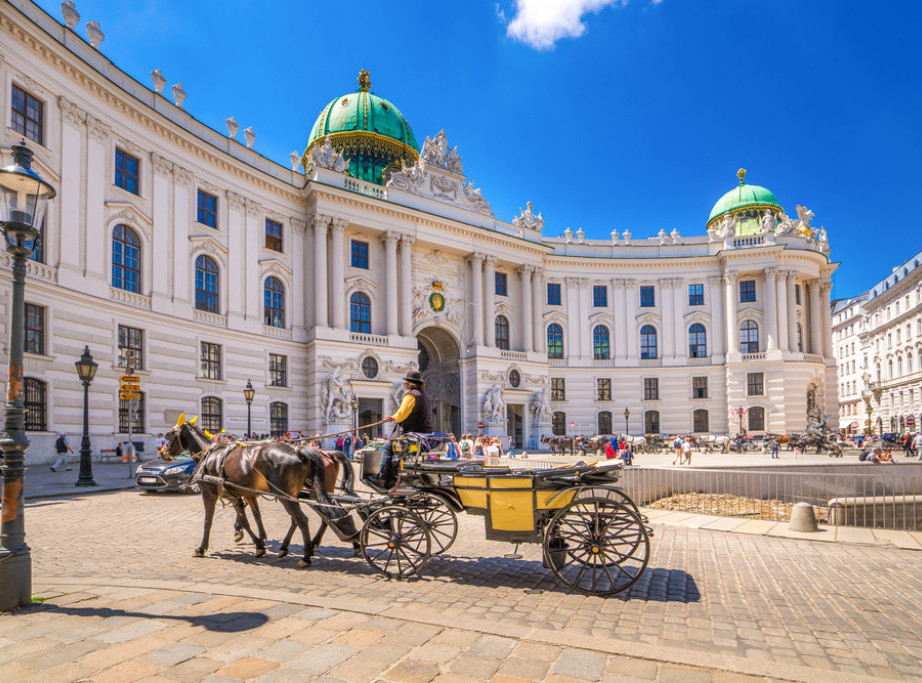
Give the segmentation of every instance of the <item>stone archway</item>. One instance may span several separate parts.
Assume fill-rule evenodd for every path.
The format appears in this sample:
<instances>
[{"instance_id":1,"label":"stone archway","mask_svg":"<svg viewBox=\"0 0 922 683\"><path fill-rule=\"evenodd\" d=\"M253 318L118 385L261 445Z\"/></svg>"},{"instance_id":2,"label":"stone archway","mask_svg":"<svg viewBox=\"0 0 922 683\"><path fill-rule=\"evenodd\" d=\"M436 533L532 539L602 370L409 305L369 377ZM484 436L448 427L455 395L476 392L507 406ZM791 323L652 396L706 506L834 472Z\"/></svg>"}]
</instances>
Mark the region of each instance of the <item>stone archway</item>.
<instances>
[{"instance_id":1,"label":"stone archway","mask_svg":"<svg viewBox=\"0 0 922 683\"><path fill-rule=\"evenodd\" d=\"M418 364L432 402L433 412L433 429L438 432L452 432L460 435L461 427L460 347L452 334L444 329L432 326L423 329L417 335L419 351Z\"/></svg>"}]
</instances>

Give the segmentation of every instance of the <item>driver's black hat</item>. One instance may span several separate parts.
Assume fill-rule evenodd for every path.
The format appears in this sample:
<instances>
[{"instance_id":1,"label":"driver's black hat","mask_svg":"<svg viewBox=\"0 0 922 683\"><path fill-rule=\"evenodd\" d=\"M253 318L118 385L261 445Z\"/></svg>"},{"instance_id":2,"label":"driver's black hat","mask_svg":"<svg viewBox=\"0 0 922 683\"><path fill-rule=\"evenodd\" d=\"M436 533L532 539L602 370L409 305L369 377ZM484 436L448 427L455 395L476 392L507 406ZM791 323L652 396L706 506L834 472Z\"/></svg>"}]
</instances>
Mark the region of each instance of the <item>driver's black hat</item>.
<instances>
[{"instance_id":1,"label":"driver's black hat","mask_svg":"<svg viewBox=\"0 0 922 683\"><path fill-rule=\"evenodd\" d=\"M416 371L410 371L404 379L404 381L413 383L418 385L422 385L424 383L422 378L420 372Z\"/></svg>"}]
</instances>

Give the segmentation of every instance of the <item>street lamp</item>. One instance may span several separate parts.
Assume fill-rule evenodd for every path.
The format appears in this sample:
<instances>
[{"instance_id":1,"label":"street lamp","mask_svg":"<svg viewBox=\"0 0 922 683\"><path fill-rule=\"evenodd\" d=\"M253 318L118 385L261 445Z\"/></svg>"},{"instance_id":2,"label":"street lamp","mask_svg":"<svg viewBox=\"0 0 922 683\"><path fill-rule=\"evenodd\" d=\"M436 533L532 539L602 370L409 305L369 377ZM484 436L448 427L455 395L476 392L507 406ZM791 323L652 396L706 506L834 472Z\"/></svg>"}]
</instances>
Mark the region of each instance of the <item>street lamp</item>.
<instances>
[{"instance_id":1,"label":"street lamp","mask_svg":"<svg viewBox=\"0 0 922 683\"><path fill-rule=\"evenodd\" d=\"M358 429L358 415L359 403L357 399L353 398L351 405L353 413L353 428L355 435L357 435Z\"/></svg>"},{"instance_id":2,"label":"street lamp","mask_svg":"<svg viewBox=\"0 0 922 683\"><path fill-rule=\"evenodd\" d=\"M625 408L623 415L625 420L625 434L628 434L629 430L628 429L628 423L630 415L630 412L628 408Z\"/></svg>"},{"instance_id":3,"label":"street lamp","mask_svg":"<svg viewBox=\"0 0 922 683\"><path fill-rule=\"evenodd\" d=\"M872 417L873 409L869 402L866 405L867 420L866 425L866 434L869 435L871 434Z\"/></svg>"},{"instance_id":4,"label":"street lamp","mask_svg":"<svg viewBox=\"0 0 922 683\"><path fill-rule=\"evenodd\" d=\"M0 528L0 612L31 606L31 552L25 540L23 482L25 470L25 454L29 446L25 431L25 409L23 398L24 296L26 260L31 255L38 232L35 226L41 225L47 203L56 194L53 187L31 169L32 153L23 142L12 147L13 164L0 169L0 225L13 260L10 317L9 363L7 397L4 413L4 433L0 443L2 458L3 501Z\"/></svg>"},{"instance_id":5,"label":"street lamp","mask_svg":"<svg viewBox=\"0 0 922 683\"><path fill-rule=\"evenodd\" d=\"M738 407L739 429L739 434L743 436L743 420L744 410L742 406Z\"/></svg>"},{"instance_id":6,"label":"street lamp","mask_svg":"<svg viewBox=\"0 0 922 683\"><path fill-rule=\"evenodd\" d=\"M75 364L79 380L82 382L84 391L83 400L83 431L80 452L80 465L79 476L75 486L97 486L92 474L91 451L88 423L88 389L95 376L98 366L94 361L88 347L86 345L81 357Z\"/></svg>"},{"instance_id":7,"label":"street lamp","mask_svg":"<svg viewBox=\"0 0 922 683\"><path fill-rule=\"evenodd\" d=\"M251 425L251 407L253 399L255 395L255 391L249 378L245 388L243 391L247 406L247 434L248 438L252 438Z\"/></svg>"}]
</instances>

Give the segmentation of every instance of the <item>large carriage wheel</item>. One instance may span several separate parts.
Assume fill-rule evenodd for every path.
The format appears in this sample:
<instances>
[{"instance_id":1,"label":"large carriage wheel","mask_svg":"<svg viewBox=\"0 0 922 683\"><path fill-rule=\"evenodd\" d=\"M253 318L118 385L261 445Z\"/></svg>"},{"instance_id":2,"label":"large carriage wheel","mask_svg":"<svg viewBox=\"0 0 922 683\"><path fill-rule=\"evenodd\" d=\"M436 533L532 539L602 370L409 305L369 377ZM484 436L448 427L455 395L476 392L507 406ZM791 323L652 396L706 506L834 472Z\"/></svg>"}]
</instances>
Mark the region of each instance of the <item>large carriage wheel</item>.
<instances>
[{"instance_id":1,"label":"large carriage wheel","mask_svg":"<svg viewBox=\"0 0 922 683\"><path fill-rule=\"evenodd\" d=\"M458 522L456 513L440 496L424 492L407 499L405 504L422 518L427 525L432 545L432 554L437 555L443 553L452 545L456 538L458 530Z\"/></svg>"},{"instance_id":2,"label":"large carriage wheel","mask_svg":"<svg viewBox=\"0 0 922 683\"><path fill-rule=\"evenodd\" d=\"M646 567L649 557L649 538L646 527L635 513L624 505L611 499L599 497L578 498L557 512L546 528L543 547L545 561L562 583L583 594L606 596L628 589L640 576Z\"/></svg>"},{"instance_id":3,"label":"large carriage wheel","mask_svg":"<svg viewBox=\"0 0 922 683\"><path fill-rule=\"evenodd\" d=\"M428 524L417 514L408 508L400 506L385 506L375 510L368 515L360 534L360 542L364 557L374 570L390 578L404 579L419 573L431 556L431 543Z\"/></svg>"}]
</instances>

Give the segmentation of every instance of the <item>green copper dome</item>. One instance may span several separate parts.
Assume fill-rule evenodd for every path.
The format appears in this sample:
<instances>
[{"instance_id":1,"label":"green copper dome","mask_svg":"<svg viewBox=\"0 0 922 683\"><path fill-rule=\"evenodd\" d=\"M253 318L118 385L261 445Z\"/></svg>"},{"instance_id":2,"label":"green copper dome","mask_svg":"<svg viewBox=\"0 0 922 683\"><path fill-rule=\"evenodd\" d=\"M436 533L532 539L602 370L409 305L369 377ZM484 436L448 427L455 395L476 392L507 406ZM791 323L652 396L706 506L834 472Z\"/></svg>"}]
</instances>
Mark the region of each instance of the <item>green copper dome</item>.
<instances>
[{"instance_id":1,"label":"green copper dome","mask_svg":"<svg viewBox=\"0 0 922 683\"><path fill-rule=\"evenodd\" d=\"M769 212L777 214L783 212L783 208L774 194L766 188L745 183L746 169L740 169L737 174L739 178L739 184L720 198L716 203L710 213L707 223L708 227L717 222L726 214L731 214L741 220L736 234L742 235L757 231L758 220L764 213Z\"/></svg>"},{"instance_id":2,"label":"green copper dome","mask_svg":"<svg viewBox=\"0 0 922 683\"><path fill-rule=\"evenodd\" d=\"M387 100L369 92L371 85L368 72L363 69L358 78L359 88L354 92L335 98L322 111L312 127L305 157L314 145L323 144L324 139L329 135L333 147L349 160L349 174L366 181L382 184L384 171L391 166L415 162L419 154L419 148L411 127L397 107Z\"/></svg>"}]
</instances>

